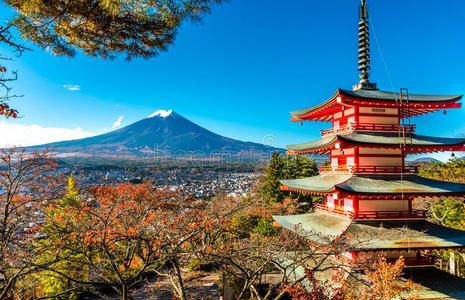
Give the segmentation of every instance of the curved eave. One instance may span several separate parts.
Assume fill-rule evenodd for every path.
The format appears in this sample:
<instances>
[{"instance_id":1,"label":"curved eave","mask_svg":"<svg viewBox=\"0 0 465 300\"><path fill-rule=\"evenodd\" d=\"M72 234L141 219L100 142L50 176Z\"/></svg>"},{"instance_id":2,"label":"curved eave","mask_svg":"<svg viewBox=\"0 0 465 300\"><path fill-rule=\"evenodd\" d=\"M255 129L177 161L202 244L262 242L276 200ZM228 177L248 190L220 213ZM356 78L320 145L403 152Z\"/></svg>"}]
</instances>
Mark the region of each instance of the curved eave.
<instances>
[{"instance_id":1,"label":"curved eave","mask_svg":"<svg viewBox=\"0 0 465 300\"><path fill-rule=\"evenodd\" d=\"M465 184L448 182L435 180L413 175L411 176L389 175L319 175L317 176L292 180L281 180L282 189L292 191L308 194L317 194L321 195L337 191L349 195L363 195L392 196L403 195L423 197L452 196L465 196Z\"/></svg>"},{"instance_id":2,"label":"curved eave","mask_svg":"<svg viewBox=\"0 0 465 300\"><path fill-rule=\"evenodd\" d=\"M289 150L288 155L313 154L327 154L334 147L337 142L341 142L347 146L363 146L373 148L396 149L400 148L404 138L399 138L397 133L386 134L378 133L363 133L355 132L345 135L337 135L327 138L322 138L311 142L286 146ZM408 134L406 138L406 143L403 147L407 154L414 153L443 152L441 151L465 151L465 139L449 138L440 138L418 135L412 135L412 141Z\"/></svg>"},{"instance_id":3,"label":"curved eave","mask_svg":"<svg viewBox=\"0 0 465 300\"><path fill-rule=\"evenodd\" d=\"M337 184L343 183L349 179L353 175L319 175L315 176L306 178L289 180L281 180L282 188L284 190L292 191L310 194L316 194L320 195L329 193L334 191Z\"/></svg>"},{"instance_id":4,"label":"curved eave","mask_svg":"<svg viewBox=\"0 0 465 300\"><path fill-rule=\"evenodd\" d=\"M328 244L327 243L343 236L352 236L346 241L357 251L377 251L399 249L448 249L463 248L465 245L465 231L449 228L431 223L426 221L416 221L410 222L400 221L382 222L384 221L361 222L356 222L318 212L312 212L307 214L299 215L273 216L274 220L286 229L291 231L299 235L312 242Z\"/></svg>"},{"instance_id":5,"label":"curved eave","mask_svg":"<svg viewBox=\"0 0 465 300\"><path fill-rule=\"evenodd\" d=\"M290 112L290 114L294 117L290 119L292 120L290 121L300 121L317 118L327 114L330 113L329 109L331 108L329 107L336 105L337 99L340 93L340 89L338 89L333 95L332 97L322 103L318 105L303 109Z\"/></svg>"},{"instance_id":6,"label":"curved eave","mask_svg":"<svg viewBox=\"0 0 465 300\"><path fill-rule=\"evenodd\" d=\"M365 90L351 91L338 88L331 98L318 105L303 109L290 112L292 116L291 121L301 121L308 120L327 121L331 121L331 114L339 110L338 96L342 96L340 102L356 106L371 106L378 107L382 106L391 107L399 107L400 94L385 91L375 90ZM461 100L464 95L433 95L409 94L409 116L418 116L427 113L447 109L460 108L462 103L456 103ZM405 102L402 106L406 107Z\"/></svg>"},{"instance_id":7,"label":"curved eave","mask_svg":"<svg viewBox=\"0 0 465 300\"><path fill-rule=\"evenodd\" d=\"M307 195L325 195L330 194L336 191L342 193L346 195L361 196L367 196L374 195L379 196L384 199L388 197L400 196L419 197L441 197L445 196L456 197L461 197L465 196L465 191L461 192L441 192L437 193L425 192L415 192L407 193L409 192L385 193L376 193L356 192L335 186L327 191L317 191L306 189L289 187L289 186L282 185L281 188L282 191L290 191ZM397 197L394 199L403 199L398 197ZM366 199L371 199L370 197Z\"/></svg>"},{"instance_id":8,"label":"curved eave","mask_svg":"<svg viewBox=\"0 0 465 300\"><path fill-rule=\"evenodd\" d=\"M400 100L401 94L397 93L379 90L365 90L363 89L355 91L348 90L342 89L338 89L338 92L342 95L353 98L358 99L370 100L379 101L385 101L396 102ZM433 103L456 102L460 100L464 95L437 95L415 94L409 94L409 102L422 103L426 103L430 104Z\"/></svg>"},{"instance_id":9,"label":"curved eave","mask_svg":"<svg viewBox=\"0 0 465 300\"><path fill-rule=\"evenodd\" d=\"M329 138L322 138L311 142L300 144L291 145L287 145L286 148L290 150L286 153L289 155L307 154L314 153L327 153L333 148L335 144L338 140L338 136L333 136Z\"/></svg>"},{"instance_id":10,"label":"curved eave","mask_svg":"<svg viewBox=\"0 0 465 300\"><path fill-rule=\"evenodd\" d=\"M285 185L281 185L281 191L295 192L307 195L324 195L329 194L335 191L336 189L334 186L331 188L325 191L316 191L301 189L292 187Z\"/></svg>"}]
</instances>

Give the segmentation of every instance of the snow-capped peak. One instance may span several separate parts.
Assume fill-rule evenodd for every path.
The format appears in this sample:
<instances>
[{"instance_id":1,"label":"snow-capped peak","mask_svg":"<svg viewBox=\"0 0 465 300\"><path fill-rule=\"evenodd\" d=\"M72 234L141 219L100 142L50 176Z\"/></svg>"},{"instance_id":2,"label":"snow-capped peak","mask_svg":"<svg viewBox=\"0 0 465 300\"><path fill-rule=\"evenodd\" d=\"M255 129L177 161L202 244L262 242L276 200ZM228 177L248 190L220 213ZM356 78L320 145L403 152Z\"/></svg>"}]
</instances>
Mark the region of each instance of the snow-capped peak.
<instances>
[{"instance_id":1,"label":"snow-capped peak","mask_svg":"<svg viewBox=\"0 0 465 300\"><path fill-rule=\"evenodd\" d=\"M148 118L151 118L157 116L164 118L169 116L170 114L171 116L172 110L159 110L155 112L148 116Z\"/></svg>"}]
</instances>

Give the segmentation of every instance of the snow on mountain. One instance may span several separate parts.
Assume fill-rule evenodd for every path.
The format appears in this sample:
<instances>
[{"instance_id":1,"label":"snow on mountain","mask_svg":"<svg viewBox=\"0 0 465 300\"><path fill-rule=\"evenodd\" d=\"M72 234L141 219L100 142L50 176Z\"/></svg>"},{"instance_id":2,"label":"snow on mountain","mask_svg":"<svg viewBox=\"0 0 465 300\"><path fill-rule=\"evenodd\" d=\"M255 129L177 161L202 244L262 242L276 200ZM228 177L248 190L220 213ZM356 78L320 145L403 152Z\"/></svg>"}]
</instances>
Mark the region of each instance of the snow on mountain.
<instances>
[{"instance_id":1,"label":"snow on mountain","mask_svg":"<svg viewBox=\"0 0 465 300\"><path fill-rule=\"evenodd\" d=\"M157 116L162 117L164 118L169 116L170 114L171 116L172 110L157 110L157 111L148 116L148 118L151 118Z\"/></svg>"}]
</instances>

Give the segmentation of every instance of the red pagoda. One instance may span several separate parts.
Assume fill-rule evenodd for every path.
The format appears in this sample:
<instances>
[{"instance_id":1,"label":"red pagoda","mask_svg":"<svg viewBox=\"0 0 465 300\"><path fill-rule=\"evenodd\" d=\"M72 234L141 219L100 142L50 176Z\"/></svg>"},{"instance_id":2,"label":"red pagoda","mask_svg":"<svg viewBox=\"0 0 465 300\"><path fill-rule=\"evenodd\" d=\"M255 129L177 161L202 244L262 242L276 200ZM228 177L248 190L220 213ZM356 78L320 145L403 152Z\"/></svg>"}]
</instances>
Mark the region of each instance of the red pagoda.
<instances>
[{"instance_id":1,"label":"red pagoda","mask_svg":"<svg viewBox=\"0 0 465 300\"><path fill-rule=\"evenodd\" d=\"M465 248L465 232L437 225L426 221L426 211L414 209L412 201L430 197L465 196L465 184L452 183L424 178L418 175L418 167L405 164L406 155L444 151L465 151L465 139L433 137L415 134L415 125L410 123L410 118L432 112L461 107L461 95L432 95L410 94L403 88L398 93L379 90L374 83L369 82L370 58L366 0L362 0L360 11L358 61L361 81L350 90L338 89L333 96L319 105L291 112L293 122L316 121L332 122L332 128L321 132L322 137L315 141L287 146L289 155L329 155L330 165L320 167L319 176L300 179L281 181L283 190L324 197L324 203L314 205L314 211L304 215L273 216L282 227L297 233L312 242L320 243L322 236L335 238L343 235L365 233L373 237L368 241L354 246L354 251L348 255L355 259L362 260L383 252L391 259L403 256L408 268L433 266L434 262L431 256L433 250Z\"/></svg>"}]
</instances>

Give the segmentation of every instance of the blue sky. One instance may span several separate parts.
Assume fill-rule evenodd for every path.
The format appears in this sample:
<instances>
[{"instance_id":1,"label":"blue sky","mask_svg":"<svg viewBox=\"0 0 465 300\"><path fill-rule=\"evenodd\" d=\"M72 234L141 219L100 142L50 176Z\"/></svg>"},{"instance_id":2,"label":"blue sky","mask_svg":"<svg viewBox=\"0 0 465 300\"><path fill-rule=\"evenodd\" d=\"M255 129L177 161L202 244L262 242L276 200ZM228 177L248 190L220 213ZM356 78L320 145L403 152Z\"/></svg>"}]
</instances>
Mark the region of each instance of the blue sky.
<instances>
[{"instance_id":1,"label":"blue sky","mask_svg":"<svg viewBox=\"0 0 465 300\"><path fill-rule=\"evenodd\" d=\"M318 104L332 95L336 88L349 88L357 82L357 46L358 0L306 1L232 0L214 10L214 14L205 18L202 24L186 24L181 28L174 45L158 57L127 62L123 59L105 60L78 55L74 58L56 57L37 47L6 65L9 69L18 69L20 78L14 85L14 92L25 96L11 102L20 109L23 119L0 121L0 129L3 135L17 137L22 128L36 126L51 137L73 136L92 134L109 131L119 118L121 127L143 118L159 109L171 109L214 132L237 139L260 142L269 135L276 137L276 146L302 142L317 138L321 129L328 128L328 123L307 123L302 126L289 121L289 111ZM371 19L379 41L379 47L371 30L372 68L371 81L376 82L381 89L392 90L386 66L396 91L401 87L407 87L411 93L456 94L465 93L464 19L465 15L465 2L458 0L435 1L431 0L368 0ZM414 119L420 134L444 136L463 136L465 132L465 108L450 111L444 116L441 112ZM9 9L1 8L2 16L13 15ZM30 144L40 138L30 133ZM49 128L60 130L61 134L54 136L55 132ZM380 48L384 56L386 68L380 55Z\"/></svg>"}]
</instances>

